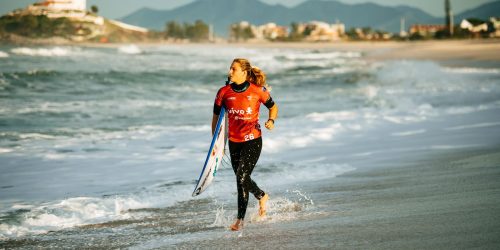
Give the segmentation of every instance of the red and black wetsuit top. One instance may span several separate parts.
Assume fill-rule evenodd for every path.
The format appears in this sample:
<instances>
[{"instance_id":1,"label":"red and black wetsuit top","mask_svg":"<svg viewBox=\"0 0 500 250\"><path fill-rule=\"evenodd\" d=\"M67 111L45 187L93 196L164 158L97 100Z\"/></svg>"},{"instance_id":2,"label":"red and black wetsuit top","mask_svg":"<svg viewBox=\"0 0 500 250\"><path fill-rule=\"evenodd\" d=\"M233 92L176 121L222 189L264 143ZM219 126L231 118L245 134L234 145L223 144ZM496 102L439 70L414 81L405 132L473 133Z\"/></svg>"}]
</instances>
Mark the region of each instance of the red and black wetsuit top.
<instances>
[{"instance_id":1,"label":"red and black wetsuit top","mask_svg":"<svg viewBox=\"0 0 500 250\"><path fill-rule=\"evenodd\" d=\"M235 142L242 142L258 138L261 136L261 131L259 123L259 114L260 104L262 103L268 108L272 108L274 104L269 92L265 87L260 87L254 84L247 82L239 84L232 83L220 88L217 94L214 105L214 115L220 115L221 106L224 106L228 114L229 132L229 140Z\"/></svg>"}]
</instances>

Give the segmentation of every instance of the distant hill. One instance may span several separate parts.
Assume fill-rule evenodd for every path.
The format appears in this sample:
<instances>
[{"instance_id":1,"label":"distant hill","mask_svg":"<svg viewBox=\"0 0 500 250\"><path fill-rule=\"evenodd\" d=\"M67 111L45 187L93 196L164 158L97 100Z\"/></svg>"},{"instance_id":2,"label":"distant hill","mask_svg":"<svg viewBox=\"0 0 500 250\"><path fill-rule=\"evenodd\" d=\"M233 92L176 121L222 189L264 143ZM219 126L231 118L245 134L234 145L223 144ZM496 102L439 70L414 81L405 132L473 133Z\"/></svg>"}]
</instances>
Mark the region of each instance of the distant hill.
<instances>
[{"instance_id":1,"label":"distant hill","mask_svg":"<svg viewBox=\"0 0 500 250\"><path fill-rule=\"evenodd\" d=\"M45 15L21 14L13 14L11 15L5 15L0 17L0 42L23 43L84 42L130 42L147 41L157 39L156 34L147 32L147 30L138 30L130 27L125 24L104 18L93 14L87 14L85 18L75 19L63 17L55 18L50 18Z\"/></svg>"},{"instance_id":2,"label":"distant hill","mask_svg":"<svg viewBox=\"0 0 500 250\"><path fill-rule=\"evenodd\" d=\"M465 11L455 17L455 22L459 22L463 19L470 18L478 18L484 20L484 21L488 21L490 17L500 17L500 1L498 1L494 2L488 3L473 9Z\"/></svg>"},{"instance_id":3,"label":"distant hill","mask_svg":"<svg viewBox=\"0 0 500 250\"><path fill-rule=\"evenodd\" d=\"M137 11L121 19L123 21L127 23L153 29L164 30L166 22L174 20L178 22L193 22L196 20L202 20L206 23L213 25L218 34L226 34L230 24L244 20L248 21L255 24L261 24L278 20L277 15L282 16L287 14L290 9L280 5L268 5L257 0L199 0L172 10L163 11L144 8ZM287 25L290 23L282 23Z\"/></svg>"},{"instance_id":4,"label":"distant hill","mask_svg":"<svg viewBox=\"0 0 500 250\"><path fill-rule=\"evenodd\" d=\"M444 19L434 17L419 9L406 6L388 7L371 3L355 4L346 4L334 1L310 0L291 8L280 5L271 5L255 0L199 0L175 9L163 11L143 8L121 19L126 23L163 31L166 22L173 20L179 22L193 22L198 19L213 25L217 35L227 36L229 24L245 20L257 25L274 22L280 25L289 26L291 22L303 22L315 20L333 23L338 21L345 24L347 29L354 27L365 27L369 26L373 28L393 32L398 32L400 28L400 20L403 16L406 20L406 29L410 24L421 23L444 23ZM475 17L483 19L487 19L491 16L499 15L500 1L496 1L456 15L456 24L463 17Z\"/></svg>"}]
</instances>

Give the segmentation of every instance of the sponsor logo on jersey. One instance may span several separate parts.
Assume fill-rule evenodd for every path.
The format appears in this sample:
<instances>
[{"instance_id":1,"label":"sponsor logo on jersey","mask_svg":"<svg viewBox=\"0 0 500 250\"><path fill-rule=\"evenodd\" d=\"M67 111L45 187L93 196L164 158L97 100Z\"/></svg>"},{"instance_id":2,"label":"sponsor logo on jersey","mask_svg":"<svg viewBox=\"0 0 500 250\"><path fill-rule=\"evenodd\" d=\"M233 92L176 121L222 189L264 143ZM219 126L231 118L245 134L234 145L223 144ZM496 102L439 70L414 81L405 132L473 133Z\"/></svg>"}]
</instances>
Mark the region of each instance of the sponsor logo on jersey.
<instances>
[{"instance_id":1,"label":"sponsor logo on jersey","mask_svg":"<svg viewBox=\"0 0 500 250\"><path fill-rule=\"evenodd\" d=\"M234 119L237 120L251 120L251 117L247 117L235 116Z\"/></svg>"},{"instance_id":2,"label":"sponsor logo on jersey","mask_svg":"<svg viewBox=\"0 0 500 250\"><path fill-rule=\"evenodd\" d=\"M239 114L243 115L245 114L245 110L241 109L240 110L232 108L228 110L228 113L231 114Z\"/></svg>"}]
</instances>

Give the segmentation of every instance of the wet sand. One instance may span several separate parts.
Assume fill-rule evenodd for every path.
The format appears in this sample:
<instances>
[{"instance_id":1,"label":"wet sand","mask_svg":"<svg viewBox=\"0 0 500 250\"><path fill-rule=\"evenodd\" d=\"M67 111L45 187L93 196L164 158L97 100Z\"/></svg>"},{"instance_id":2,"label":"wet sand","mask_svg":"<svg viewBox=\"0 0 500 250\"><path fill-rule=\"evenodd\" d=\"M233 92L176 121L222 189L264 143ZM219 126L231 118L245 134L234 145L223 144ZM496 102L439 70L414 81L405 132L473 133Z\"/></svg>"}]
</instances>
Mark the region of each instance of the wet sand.
<instances>
[{"instance_id":1,"label":"wet sand","mask_svg":"<svg viewBox=\"0 0 500 250\"><path fill-rule=\"evenodd\" d=\"M466 249L474 248L485 249L498 249L500 242L500 175L500 147L484 150L458 151L437 155L427 160L422 160L416 165L379 167L354 171L324 182L318 187L318 183L311 184L309 192L316 193L314 200L323 211L314 218L301 219L288 222L248 226L245 230L243 237L225 237L212 240L183 242L174 246L183 249L190 249L198 247L222 248L260 249L266 246L285 249Z\"/></svg>"}]
</instances>

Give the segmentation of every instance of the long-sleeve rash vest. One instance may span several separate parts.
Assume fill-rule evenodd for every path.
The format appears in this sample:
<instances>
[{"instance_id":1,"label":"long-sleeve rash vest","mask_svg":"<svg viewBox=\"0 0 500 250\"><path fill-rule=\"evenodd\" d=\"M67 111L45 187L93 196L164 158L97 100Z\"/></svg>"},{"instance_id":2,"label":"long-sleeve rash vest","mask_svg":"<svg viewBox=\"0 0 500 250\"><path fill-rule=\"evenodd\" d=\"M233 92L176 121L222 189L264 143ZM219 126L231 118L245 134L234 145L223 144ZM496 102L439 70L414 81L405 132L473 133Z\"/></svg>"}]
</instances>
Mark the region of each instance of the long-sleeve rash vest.
<instances>
[{"instance_id":1,"label":"long-sleeve rash vest","mask_svg":"<svg viewBox=\"0 0 500 250\"><path fill-rule=\"evenodd\" d=\"M274 104L269 92L265 87L260 87L254 84L247 82L239 84L232 83L220 88L217 94L214 105L214 114L219 116L222 105L226 108L228 114L229 132L229 140L236 142L242 142L252 140L261 137L261 131L259 123L259 115L260 103L264 104L268 108L272 108Z\"/></svg>"}]
</instances>

